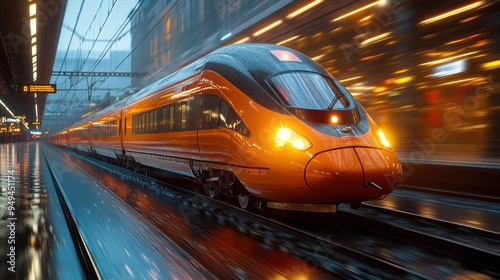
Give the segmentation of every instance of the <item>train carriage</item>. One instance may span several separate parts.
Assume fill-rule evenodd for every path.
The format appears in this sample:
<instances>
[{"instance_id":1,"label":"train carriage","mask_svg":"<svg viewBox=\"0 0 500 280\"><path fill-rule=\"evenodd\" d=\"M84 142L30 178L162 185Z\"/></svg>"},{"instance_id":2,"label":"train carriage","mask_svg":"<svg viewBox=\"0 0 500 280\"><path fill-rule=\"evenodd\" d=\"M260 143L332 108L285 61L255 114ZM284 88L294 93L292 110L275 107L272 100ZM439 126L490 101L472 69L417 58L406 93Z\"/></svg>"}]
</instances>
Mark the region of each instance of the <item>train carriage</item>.
<instances>
[{"instance_id":1,"label":"train carriage","mask_svg":"<svg viewBox=\"0 0 500 280\"><path fill-rule=\"evenodd\" d=\"M335 211L338 203L350 203L357 208L362 201L382 198L394 190L402 176L401 165L386 138L362 107L344 87L324 69L309 58L293 50L280 46L264 44L240 44L221 48L133 95L103 112L97 114L90 129L90 135L103 126L113 127L114 134L107 134L97 140L90 136L90 145L94 151L112 151L120 159L196 177L202 184L206 194L215 198L221 193L236 196L243 208L252 206L255 201L273 208L312 211Z\"/></svg>"}]
</instances>

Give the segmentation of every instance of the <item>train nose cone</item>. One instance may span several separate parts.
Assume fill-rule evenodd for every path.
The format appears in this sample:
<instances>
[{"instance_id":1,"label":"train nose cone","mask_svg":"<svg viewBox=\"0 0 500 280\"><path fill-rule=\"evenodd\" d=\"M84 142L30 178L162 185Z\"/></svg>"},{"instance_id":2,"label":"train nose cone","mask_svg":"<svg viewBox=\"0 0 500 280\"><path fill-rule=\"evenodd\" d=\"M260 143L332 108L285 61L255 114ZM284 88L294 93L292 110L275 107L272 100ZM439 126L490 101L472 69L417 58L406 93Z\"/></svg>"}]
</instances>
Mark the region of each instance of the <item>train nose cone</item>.
<instances>
[{"instance_id":1,"label":"train nose cone","mask_svg":"<svg viewBox=\"0 0 500 280\"><path fill-rule=\"evenodd\" d=\"M335 150L326 151L318 154L310 160L306 167L305 174L306 182L311 189L319 194L331 196L335 200L339 201L360 200L374 199L385 195L391 192L399 182L401 175L401 167L395 155L390 152L384 150L369 148L344 148Z\"/></svg>"},{"instance_id":2,"label":"train nose cone","mask_svg":"<svg viewBox=\"0 0 500 280\"><path fill-rule=\"evenodd\" d=\"M354 148L363 167L364 175L364 179L363 186L369 188L374 187L379 188L386 193L392 192L402 180L402 167L395 154L386 150L370 148Z\"/></svg>"}]
</instances>

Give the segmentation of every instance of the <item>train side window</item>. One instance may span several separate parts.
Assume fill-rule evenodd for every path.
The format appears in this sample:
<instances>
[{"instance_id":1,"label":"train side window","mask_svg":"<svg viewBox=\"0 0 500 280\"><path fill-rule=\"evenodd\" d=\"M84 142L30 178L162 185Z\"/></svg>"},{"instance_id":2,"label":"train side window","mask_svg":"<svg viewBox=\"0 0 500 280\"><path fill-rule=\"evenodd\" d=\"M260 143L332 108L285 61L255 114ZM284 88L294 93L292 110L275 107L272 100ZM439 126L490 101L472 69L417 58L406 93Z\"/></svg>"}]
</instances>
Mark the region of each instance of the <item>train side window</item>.
<instances>
[{"instance_id":1,"label":"train side window","mask_svg":"<svg viewBox=\"0 0 500 280\"><path fill-rule=\"evenodd\" d=\"M132 118L132 133L135 134L135 124L136 118L134 115ZM125 136L125 131L123 133Z\"/></svg>"},{"instance_id":2,"label":"train side window","mask_svg":"<svg viewBox=\"0 0 500 280\"><path fill-rule=\"evenodd\" d=\"M133 118L132 121L132 134L138 134L139 132L140 123L139 121L139 117L140 116L136 115L131 118Z\"/></svg>"},{"instance_id":3,"label":"train side window","mask_svg":"<svg viewBox=\"0 0 500 280\"><path fill-rule=\"evenodd\" d=\"M126 119L125 117L123 126L124 128L124 134L126 137L127 132L126 134L127 130L127 117Z\"/></svg>"},{"instance_id":4,"label":"train side window","mask_svg":"<svg viewBox=\"0 0 500 280\"><path fill-rule=\"evenodd\" d=\"M140 134L144 132L143 128L144 126L144 115L142 114L138 114L137 117L137 127L136 134Z\"/></svg>"},{"instance_id":5,"label":"train side window","mask_svg":"<svg viewBox=\"0 0 500 280\"><path fill-rule=\"evenodd\" d=\"M150 121L149 132L152 133L156 132L156 119L157 121L156 114L156 110L153 110L149 112L149 117Z\"/></svg>"},{"instance_id":6,"label":"train side window","mask_svg":"<svg viewBox=\"0 0 500 280\"><path fill-rule=\"evenodd\" d=\"M200 116L202 124L201 123L201 128L204 129L217 128L219 120L219 116L220 98L217 96L209 94L204 94L206 95L202 95L202 101L201 116Z\"/></svg>"},{"instance_id":7,"label":"train side window","mask_svg":"<svg viewBox=\"0 0 500 280\"><path fill-rule=\"evenodd\" d=\"M113 120L115 121L112 121L111 126L111 131L110 129L111 135L112 137L116 137L117 135L117 120Z\"/></svg>"},{"instance_id":8,"label":"train side window","mask_svg":"<svg viewBox=\"0 0 500 280\"><path fill-rule=\"evenodd\" d=\"M187 101L189 102L188 111L190 123L189 124L189 128L194 130L199 129L201 129L203 124L202 115L202 110L203 112L202 105L202 96L196 96L193 98L191 98Z\"/></svg>"},{"instance_id":9,"label":"train side window","mask_svg":"<svg viewBox=\"0 0 500 280\"><path fill-rule=\"evenodd\" d=\"M142 119L140 114L135 116L136 118L136 125L135 123L136 127L134 135L135 134L139 134L141 133Z\"/></svg>"},{"instance_id":10,"label":"train side window","mask_svg":"<svg viewBox=\"0 0 500 280\"><path fill-rule=\"evenodd\" d=\"M175 104L175 117L174 115L175 122L175 126L174 130L177 131L187 130L187 117L186 110L187 104L186 100L181 102Z\"/></svg>"},{"instance_id":11,"label":"train side window","mask_svg":"<svg viewBox=\"0 0 500 280\"><path fill-rule=\"evenodd\" d=\"M235 111L230 107L228 103L221 99L220 107L219 120L219 127L227 128L247 137L250 137L251 134L248 128L241 119Z\"/></svg>"},{"instance_id":12,"label":"train side window","mask_svg":"<svg viewBox=\"0 0 500 280\"><path fill-rule=\"evenodd\" d=\"M183 130L187 130L188 128L187 110L187 104L186 102L182 102L181 105L181 129Z\"/></svg>"},{"instance_id":13,"label":"train side window","mask_svg":"<svg viewBox=\"0 0 500 280\"><path fill-rule=\"evenodd\" d=\"M139 124L137 125L139 125L138 134L143 133L144 129L144 118L143 114L139 114L138 117Z\"/></svg>"},{"instance_id":14,"label":"train side window","mask_svg":"<svg viewBox=\"0 0 500 280\"><path fill-rule=\"evenodd\" d=\"M136 115L132 117L132 134L136 134L137 132L137 117ZM124 128L124 135L126 134L125 132L126 126L124 123L125 130Z\"/></svg>"},{"instance_id":15,"label":"train side window","mask_svg":"<svg viewBox=\"0 0 500 280\"><path fill-rule=\"evenodd\" d=\"M174 130L175 121L174 106L175 105L170 105L168 108L168 116L169 114L168 123L168 130L170 131Z\"/></svg>"},{"instance_id":16,"label":"train side window","mask_svg":"<svg viewBox=\"0 0 500 280\"><path fill-rule=\"evenodd\" d=\"M167 111L168 113L168 108L169 107L165 106L161 108L161 120L160 131L162 132L166 132L167 130L167 122L168 118Z\"/></svg>"},{"instance_id":17,"label":"train side window","mask_svg":"<svg viewBox=\"0 0 500 280\"><path fill-rule=\"evenodd\" d=\"M150 125L151 121L150 120L150 116L149 112L145 112L147 113L143 113L145 120L145 129L144 133L149 133L150 131Z\"/></svg>"},{"instance_id":18,"label":"train side window","mask_svg":"<svg viewBox=\"0 0 500 280\"><path fill-rule=\"evenodd\" d=\"M228 103L221 99L220 105L219 118L219 127L225 128L229 128L227 123L227 119L229 107Z\"/></svg>"},{"instance_id":19,"label":"train side window","mask_svg":"<svg viewBox=\"0 0 500 280\"><path fill-rule=\"evenodd\" d=\"M247 137L250 137L250 132L247 127L243 122L241 119L234 110L230 109L228 113L228 117L227 118L228 122L232 128L232 129L238 133Z\"/></svg>"}]
</instances>

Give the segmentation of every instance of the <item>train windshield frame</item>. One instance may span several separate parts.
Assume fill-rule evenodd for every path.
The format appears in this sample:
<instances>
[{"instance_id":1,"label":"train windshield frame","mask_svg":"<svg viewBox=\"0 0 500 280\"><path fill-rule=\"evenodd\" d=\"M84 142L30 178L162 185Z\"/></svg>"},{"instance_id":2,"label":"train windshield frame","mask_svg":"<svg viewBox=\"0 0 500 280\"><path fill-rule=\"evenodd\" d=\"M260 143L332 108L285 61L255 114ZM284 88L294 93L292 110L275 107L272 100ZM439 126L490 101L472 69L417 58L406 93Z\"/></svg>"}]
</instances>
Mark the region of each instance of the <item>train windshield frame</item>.
<instances>
[{"instance_id":1,"label":"train windshield frame","mask_svg":"<svg viewBox=\"0 0 500 280\"><path fill-rule=\"evenodd\" d=\"M305 109L322 110L347 110L352 109L353 102L350 93L336 80L316 72L302 71L290 71L277 74L269 78L268 82L277 94L280 100L286 104L286 106Z\"/></svg>"}]
</instances>

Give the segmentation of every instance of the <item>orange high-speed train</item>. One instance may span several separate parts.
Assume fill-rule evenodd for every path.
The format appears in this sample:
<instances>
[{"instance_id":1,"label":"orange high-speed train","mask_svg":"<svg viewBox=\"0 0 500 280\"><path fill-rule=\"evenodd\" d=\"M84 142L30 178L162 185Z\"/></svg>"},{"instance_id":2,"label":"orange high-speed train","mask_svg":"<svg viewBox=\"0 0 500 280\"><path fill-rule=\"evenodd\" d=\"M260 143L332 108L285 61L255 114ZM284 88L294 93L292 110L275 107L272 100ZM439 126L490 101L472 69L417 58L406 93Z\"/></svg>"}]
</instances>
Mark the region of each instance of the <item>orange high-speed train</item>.
<instances>
[{"instance_id":1,"label":"orange high-speed train","mask_svg":"<svg viewBox=\"0 0 500 280\"><path fill-rule=\"evenodd\" d=\"M197 178L208 196L215 198L222 193L237 197L242 208L258 205L272 208L305 211L335 212L339 203L350 203L355 209L363 201L383 198L395 189L402 177L402 167L386 138L362 107L344 87L322 67L301 53L285 47L266 44L238 44L221 48L115 104L50 137L51 142L89 153L114 159L129 166L146 166L172 171Z\"/></svg>"}]
</instances>

